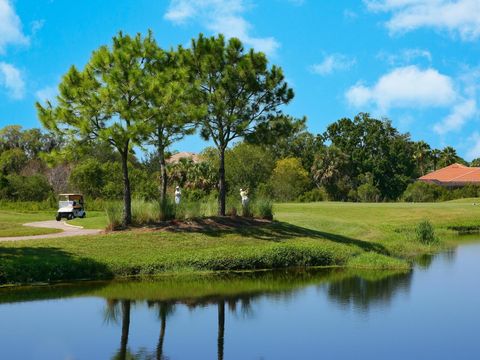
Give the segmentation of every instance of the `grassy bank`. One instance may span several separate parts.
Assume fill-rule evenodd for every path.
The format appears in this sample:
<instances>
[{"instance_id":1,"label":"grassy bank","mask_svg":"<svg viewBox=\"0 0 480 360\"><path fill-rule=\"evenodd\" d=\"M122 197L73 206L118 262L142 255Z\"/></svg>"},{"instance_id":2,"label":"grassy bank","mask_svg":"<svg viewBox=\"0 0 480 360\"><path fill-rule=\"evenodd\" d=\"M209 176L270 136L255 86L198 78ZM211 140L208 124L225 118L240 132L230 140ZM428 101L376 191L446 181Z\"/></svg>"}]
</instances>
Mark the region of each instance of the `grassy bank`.
<instances>
[{"instance_id":1,"label":"grassy bank","mask_svg":"<svg viewBox=\"0 0 480 360\"><path fill-rule=\"evenodd\" d=\"M453 232L447 227L456 226L472 226L478 223L480 208L469 201L427 204L394 203L388 204L319 203L303 204L280 204L275 206L276 222L265 226L258 226L186 232L171 232L136 230L99 235L94 237L24 241L16 243L0 243L0 283L47 281L91 278L95 279L134 275L149 275L170 272L190 272L276 268L298 266L352 266L360 268L406 269L409 265L409 261L414 255L436 252L453 243ZM437 234L442 240L439 244L426 245L415 239L415 226L424 219L430 220L435 227ZM84 220L99 224L102 220L103 214L99 213Z\"/></svg>"}]
</instances>

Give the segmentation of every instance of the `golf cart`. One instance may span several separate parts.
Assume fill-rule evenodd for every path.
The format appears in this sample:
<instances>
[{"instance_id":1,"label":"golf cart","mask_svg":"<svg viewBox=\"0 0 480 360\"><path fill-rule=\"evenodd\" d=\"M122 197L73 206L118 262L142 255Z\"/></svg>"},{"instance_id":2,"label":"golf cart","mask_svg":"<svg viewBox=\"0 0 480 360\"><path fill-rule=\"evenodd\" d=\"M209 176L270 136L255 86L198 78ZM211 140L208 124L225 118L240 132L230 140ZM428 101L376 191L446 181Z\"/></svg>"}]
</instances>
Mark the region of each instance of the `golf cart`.
<instances>
[{"instance_id":1,"label":"golf cart","mask_svg":"<svg viewBox=\"0 0 480 360\"><path fill-rule=\"evenodd\" d=\"M77 194L59 194L59 208L56 216L56 220L59 221L63 218L70 220L78 217L82 218L86 217L86 212L85 212L83 195Z\"/></svg>"}]
</instances>

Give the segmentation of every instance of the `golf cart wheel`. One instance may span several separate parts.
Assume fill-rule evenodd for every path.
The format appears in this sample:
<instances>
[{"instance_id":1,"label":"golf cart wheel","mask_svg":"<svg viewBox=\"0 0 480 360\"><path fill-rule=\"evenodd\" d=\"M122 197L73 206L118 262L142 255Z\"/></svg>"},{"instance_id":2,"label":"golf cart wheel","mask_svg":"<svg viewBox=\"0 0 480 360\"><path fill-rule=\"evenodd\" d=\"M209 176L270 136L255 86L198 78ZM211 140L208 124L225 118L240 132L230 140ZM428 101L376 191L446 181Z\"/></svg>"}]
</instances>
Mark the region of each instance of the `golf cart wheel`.
<instances>
[{"instance_id":1,"label":"golf cart wheel","mask_svg":"<svg viewBox=\"0 0 480 360\"><path fill-rule=\"evenodd\" d=\"M82 216L81 217L81 218L85 218L86 216L86 212L84 212Z\"/></svg>"},{"instance_id":2,"label":"golf cart wheel","mask_svg":"<svg viewBox=\"0 0 480 360\"><path fill-rule=\"evenodd\" d=\"M61 216L59 215L56 216L56 221L61 221Z\"/></svg>"},{"instance_id":3,"label":"golf cart wheel","mask_svg":"<svg viewBox=\"0 0 480 360\"><path fill-rule=\"evenodd\" d=\"M73 220L75 217L73 213L72 213L68 215L68 220Z\"/></svg>"}]
</instances>

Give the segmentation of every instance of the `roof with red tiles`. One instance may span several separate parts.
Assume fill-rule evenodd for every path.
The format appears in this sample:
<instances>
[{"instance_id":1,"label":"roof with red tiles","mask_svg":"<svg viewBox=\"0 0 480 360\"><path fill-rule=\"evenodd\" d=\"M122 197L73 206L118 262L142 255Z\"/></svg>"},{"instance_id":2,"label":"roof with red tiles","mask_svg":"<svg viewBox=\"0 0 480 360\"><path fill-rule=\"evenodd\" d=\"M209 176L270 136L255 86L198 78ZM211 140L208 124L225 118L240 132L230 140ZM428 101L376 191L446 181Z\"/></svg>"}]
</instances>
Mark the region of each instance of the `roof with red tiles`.
<instances>
[{"instance_id":1,"label":"roof with red tiles","mask_svg":"<svg viewBox=\"0 0 480 360\"><path fill-rule=\"evenodd\" d=\"M460 164L456 163L438 170L434 171L419 178L420 181L437 183L443 185L464 185L470 183L480 183L480 167L470 167Z\"/></svg>"}]
</instances>

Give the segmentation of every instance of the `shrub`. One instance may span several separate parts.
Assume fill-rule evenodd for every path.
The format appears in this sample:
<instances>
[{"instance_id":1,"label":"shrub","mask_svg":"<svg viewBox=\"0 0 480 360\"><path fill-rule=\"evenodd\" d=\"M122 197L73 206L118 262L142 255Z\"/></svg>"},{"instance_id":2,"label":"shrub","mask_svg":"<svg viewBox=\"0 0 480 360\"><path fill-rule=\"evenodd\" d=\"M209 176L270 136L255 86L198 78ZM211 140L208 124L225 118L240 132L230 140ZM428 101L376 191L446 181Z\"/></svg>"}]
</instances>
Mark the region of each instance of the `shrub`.
<instances>
[{"instance_id":1,"label":"shrub","mask_svg":"<svg viewBox=\"0 0 480 360\"><path fill-rule=\"evenodd\" d=\"M434 184L418 181L409 185L403 194L403 200L409 202L433 202L438 200L444 196L447 190L438 185Z\"/></svg>"},{"instance_id":2,"label":"shrub","mask_svg":"<svg viewBox=\"0 0 480 360\"><path fill-rule=\"evenodd\" d=\"M378 202L380 198L381 194L379 190L376 186L371 183L367 183L360 185L357 189L357 193L358 199L362 202Z\"/></svg>"},{"instance_id":3,"label":"shrub","mask_svg":"<svg viewBox=\"0 0 480 360\"><path fill-rule=\"evenodd\" d=\"M246 217L253 217L252 208L252 206L249 200L246 204L241 206L242 211L241 212L241 216Z\"/></svg>"},{"instance_id":4,"label":"shrub","mask_svg":"<svg viewBox=\"0 0 480 360\"><path fill-rule=\"evenodd\" d=\"M173 201L168 197L159 203L157 210L158 212L158 220L160 221L164 221L174 219L176 215L176 207Z\"/></svg>"},{"instance_id":5,"label":"shrub","mask_svg":"<svg viewBox=\"0 0 480 360\"><path fill-rule=\"evenodd\" d=\"M416 239L420 242L424 244L432 244L438 242L438 238L436 237L435 232L433 226L428 220L424 220L417 225L416 230Z\"/></svg>"},{"instance_id":6,"label":"shrub","mask_svg":"<svg viewBox=\"0 0 480 360\"><path fill-rule=\"evenodd\" d=\"M41 201L46 200L54 193L46 178L42 175L38 174L30 176L23 176L12 174L6 177L6 185L4 189L2 189L2 196L13 200L28 201Z\"/></svg>"},{"instance_id":7,"label":"shrub","mask_svg":"<svg viewBox=\"0 0 480 360\"><path fill-rule=\"evenodd\" d=\"M122 226L122 218L123 208L121 203L119 202L110 202L105 205L105 209L107 220L107 230L111 231L120 229Z\"/></svg>"},{"instance_id":8,"label":"shrub","mask_svg":"<svg viewBox=\"0 0 480 360\"><path fill-rule=\"evenodd\" d=\"M254 216L255 216L262 219L273 220L273 204L271 200L267 199L259 198L254 202L253 207L253 212Z\"/></svg>"},{"instance_id":9,"label":"shrub","mask_svg":"<svg viewBox=\"0 0 480 360\"><path fill-rule=\"evenodd\" d=\"M153 223L157 222L160 216L161 211L159 210L161 206L155 202L149 202L139 199L133 199L132 204L132 222L137 225L141 225Z\"/></svg>"},{"instance_id":10,"label":"shrub","mask_svg":"<svg viewBox=\"0 0 480 360\"><path fill-rule=\"evenodd\" d=\"M328 196L324 188L323 187L321 188L316 188L306 192L299 196L298 201L303 202L315 202L324 201L328 200Z\"/></svg>"}]
</instances>

